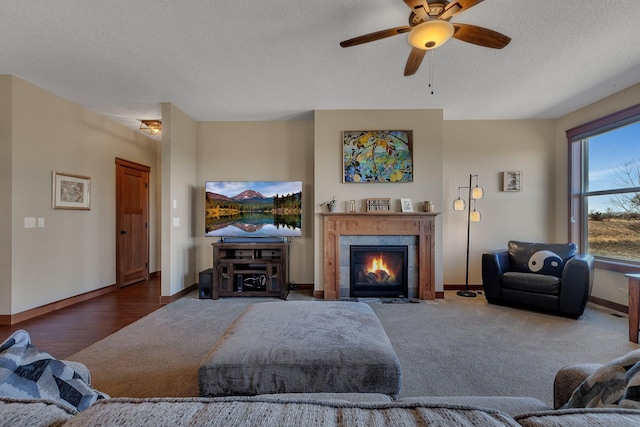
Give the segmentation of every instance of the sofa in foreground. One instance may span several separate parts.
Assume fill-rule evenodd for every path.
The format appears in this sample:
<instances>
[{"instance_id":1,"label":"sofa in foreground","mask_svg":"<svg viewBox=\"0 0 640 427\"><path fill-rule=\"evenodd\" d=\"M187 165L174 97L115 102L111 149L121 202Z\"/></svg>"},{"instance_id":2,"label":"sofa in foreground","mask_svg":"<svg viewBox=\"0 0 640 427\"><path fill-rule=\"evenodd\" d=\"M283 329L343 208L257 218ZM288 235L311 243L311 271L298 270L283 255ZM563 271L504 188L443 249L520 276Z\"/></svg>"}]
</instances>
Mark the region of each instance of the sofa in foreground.
<instances>
[{"instance_id":1,"label":"sofa in foreground","mask_svg":"<svg viewBox=\"0 0 640 427\"><path fill-rule=\"evenodd\" d=\"M385 394L359 393L346 393L342 394L312 393L266 395L206 398L153 398L139 399L123 398L101 399L79 412L57 401L49 399L28 399L0 398L0 427L28 426L32 427L113 426L356 426L525 426L640 426L640 409L610 408L568 409L553 409L536 398L499 396L491 397L472 396L403 398L395 401ZM561 406L573 396L571 391L595 371L598 365L575 365L560 370L556 376L554 394L556 408Z\"/></svg>"}]
</instances>

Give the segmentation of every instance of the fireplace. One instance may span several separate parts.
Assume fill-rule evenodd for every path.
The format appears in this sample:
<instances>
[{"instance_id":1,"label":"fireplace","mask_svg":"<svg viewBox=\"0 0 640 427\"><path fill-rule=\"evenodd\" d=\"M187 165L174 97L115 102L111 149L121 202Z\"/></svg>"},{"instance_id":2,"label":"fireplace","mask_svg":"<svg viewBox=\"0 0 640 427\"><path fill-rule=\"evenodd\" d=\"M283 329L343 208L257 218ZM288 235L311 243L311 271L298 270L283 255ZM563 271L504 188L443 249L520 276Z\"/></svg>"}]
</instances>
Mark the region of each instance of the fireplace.
<instances>
[{"instance_id":1,"label":"fireplace","mask_svg":"<svg viewBox=\"0 0 640 427\"><path fill-rule=\"evenodd\" d=\"M341 248L342 242L349 240L349 245L356 244L370 245L369 238L377 236L402 237L413 238L411 243L399 243L391 242L382 244L409 245L409 272L408 276L409 298L434 300L436 296L435 258L436 252L435 241L437 212L416 212L356 213L348 212L342 213L328 212L319 214L323 217L323 288L319 297L329 300L334 300L350 295L350 282L349 247ZM353 239L366 241L352 243Z\"/></svg>"},{"instance_id":2,"label":"fireplace","mask_svg":"<svg viewBox=\"0 0 640 427\"><path fill-rule=\"evenodd\" d=\"M407 297L408 269L408 246L350 245L350 297Z\"/></svg>"}]
</instances>

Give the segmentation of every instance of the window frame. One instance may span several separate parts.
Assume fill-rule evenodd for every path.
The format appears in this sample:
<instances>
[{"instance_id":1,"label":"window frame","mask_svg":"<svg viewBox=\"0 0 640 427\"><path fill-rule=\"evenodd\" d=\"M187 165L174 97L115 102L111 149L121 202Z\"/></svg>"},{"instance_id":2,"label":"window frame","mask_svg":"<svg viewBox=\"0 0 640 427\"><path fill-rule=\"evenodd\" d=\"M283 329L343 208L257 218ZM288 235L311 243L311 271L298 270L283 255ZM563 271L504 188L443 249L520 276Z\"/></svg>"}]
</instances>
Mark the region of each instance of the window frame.
<instances>
[{"instance_id":1,"label":"window frame","mask_svg":"<svg viewBox=\"0 0 640 427\"><path fill-rule=\"evenodd\" d=\"M585 248L587 241L587 227L588 213L585 208L585 201L588 196L598 195L599 191L589 192L584 192L586 174L582 140L592 136L612 130L640 120L640 104L628 108L573 128L566 131L569 152L568 153L568 233L569 241L578 242L581 248ZM604 258L596 256L595 267L624 273L640 273L640 262L636 263L629 261Z\"/></svg>"}]
</instances>

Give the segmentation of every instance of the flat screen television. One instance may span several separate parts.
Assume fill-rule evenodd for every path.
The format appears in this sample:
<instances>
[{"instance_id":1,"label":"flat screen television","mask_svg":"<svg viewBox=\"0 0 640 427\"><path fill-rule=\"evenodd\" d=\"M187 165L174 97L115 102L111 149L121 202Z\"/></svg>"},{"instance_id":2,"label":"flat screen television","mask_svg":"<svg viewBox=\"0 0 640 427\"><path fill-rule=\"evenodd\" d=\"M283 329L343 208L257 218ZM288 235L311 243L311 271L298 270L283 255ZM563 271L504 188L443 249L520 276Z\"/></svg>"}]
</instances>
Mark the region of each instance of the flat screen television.
<instances>
[{"instance_id":1,"label":"flat screen television","mask_svg":"<svg viewBox=\"0 0 640 427\"><path fill-rule=\"evenodd\" d=\"M268 238L301 237L301 225L302 183L298 181L206 181L205 186L205 237L251 238Z\"/></svg>"}]
</instances>

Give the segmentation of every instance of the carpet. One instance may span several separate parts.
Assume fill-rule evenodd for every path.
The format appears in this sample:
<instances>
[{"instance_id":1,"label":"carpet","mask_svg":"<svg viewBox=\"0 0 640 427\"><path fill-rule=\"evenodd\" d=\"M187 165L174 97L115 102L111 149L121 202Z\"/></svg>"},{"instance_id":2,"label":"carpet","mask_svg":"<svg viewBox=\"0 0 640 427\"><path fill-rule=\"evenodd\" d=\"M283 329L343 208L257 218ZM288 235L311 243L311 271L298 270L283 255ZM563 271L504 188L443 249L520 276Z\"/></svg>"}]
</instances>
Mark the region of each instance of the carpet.
<instances>
[{"instance_id":1,"label":"carpet","mask_svg":"<svg viewBox=\"0 0 640 427\"><path fill-rule=\"evenodd\" d=\"M454 292L446 292L445 299L414 304L393 304L371 303L398 355L402 368L403 384L400 396L501 395L536 397L551 405L553 401L553 379L558 369L569 364L586 362L599 363L608 361L640 347L628 341L628 321L614 312L590 303L581 319L573 320L547 314L487 304L483 297L469 299L456 296ZM199 300L196 291L160 309L68 358L83 363L92 371L92 386L114 397L198 396L197 372L202 358L230 324L250 304L275 300L271 298L222 298L218 300ZM289 300L314 299L302 291L292 291ZM296 318L289 321L295 326Z\"/></svg>"}]
</instances>

